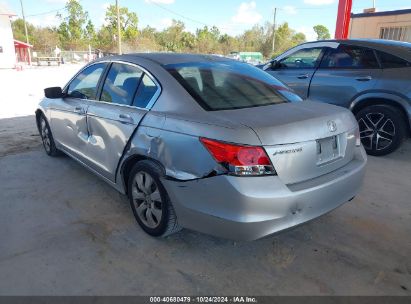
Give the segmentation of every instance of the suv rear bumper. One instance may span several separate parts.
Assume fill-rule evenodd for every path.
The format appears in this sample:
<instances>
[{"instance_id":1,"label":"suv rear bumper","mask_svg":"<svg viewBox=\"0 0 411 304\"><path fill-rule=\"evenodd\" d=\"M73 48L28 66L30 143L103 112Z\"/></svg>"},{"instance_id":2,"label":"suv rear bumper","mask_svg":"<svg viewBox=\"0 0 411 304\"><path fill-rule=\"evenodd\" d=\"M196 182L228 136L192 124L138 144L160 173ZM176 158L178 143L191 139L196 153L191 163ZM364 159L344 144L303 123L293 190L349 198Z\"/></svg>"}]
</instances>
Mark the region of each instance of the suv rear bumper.
<instances>
[{"instance_id":1,"label":"suv rear bumper","mask_svg":"<svg viewBox=\"0 0 411 304\"><path fill-rule=\"evenodd\" d=\"M238 240L253 240L300 224L320 216L334 209L353 198L358 192L362 184L367 157L363 148L356 148L355 156L353 160L344 166L332 172L307 181L291 185L285 185L278 176L250 177L239 177L224 175L182 182L171 180L164 180L165 186L176 211L179 223L183 227L220 237Z\"/></svg>"}]
</instances>

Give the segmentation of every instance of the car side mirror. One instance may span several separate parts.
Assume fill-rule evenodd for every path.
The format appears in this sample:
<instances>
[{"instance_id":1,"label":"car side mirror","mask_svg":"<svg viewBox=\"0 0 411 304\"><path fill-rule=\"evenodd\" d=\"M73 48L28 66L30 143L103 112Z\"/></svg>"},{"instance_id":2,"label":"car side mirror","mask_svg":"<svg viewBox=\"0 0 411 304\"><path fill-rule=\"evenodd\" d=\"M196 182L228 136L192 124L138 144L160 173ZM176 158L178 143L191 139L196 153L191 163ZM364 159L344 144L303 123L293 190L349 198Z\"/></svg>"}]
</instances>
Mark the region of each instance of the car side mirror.
<instances>
[{"instance_id":1,"label":"car side mirror","mask_svg":"<svg viewBox=\"0 0 411 304\"><path fill-rule=\"evenodd\" d=\"M276 60L273 60L271 63L271 69L275 70L273 69L278 69L280 67L280 63Z\"/></svg>"},{"instance_id":2,"label":"car side mirror","mask_svg":"<svg viewBox=\"0 0 411 304\"><path fill-rule=\"evenodd\" d=\"M279 68L279 62L277 60L273 60L273 61L267 63L263 68L263 70L275 70L275 69Z\"/></svg>"},{"instance_id":3,"label":"car side mirror","mask_svg":"<svg viewBox=\"0 0 411 304\"><path fill-rule=\"evenodd\" d=\"M61 87L50 87L45 89L44 90L45 96L46 98L55 99L62 98L66 95L63 92Z\"/></svg>"}]
</instances>

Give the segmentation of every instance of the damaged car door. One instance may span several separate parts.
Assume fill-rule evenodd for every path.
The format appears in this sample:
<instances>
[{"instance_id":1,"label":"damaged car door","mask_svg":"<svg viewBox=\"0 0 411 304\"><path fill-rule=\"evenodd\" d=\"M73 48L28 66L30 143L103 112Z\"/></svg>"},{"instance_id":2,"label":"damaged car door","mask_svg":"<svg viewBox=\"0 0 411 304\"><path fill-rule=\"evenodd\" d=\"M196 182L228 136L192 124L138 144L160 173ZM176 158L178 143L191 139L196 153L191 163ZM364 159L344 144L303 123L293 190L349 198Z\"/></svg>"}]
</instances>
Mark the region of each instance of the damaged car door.
<instances>
[{"instance_id":1,"label":"damaged car door","mask_svg":"<svg viewBox=\"0 0 411 304\"><path fill-rule=\"evenodd\" d=\"M64 98L54 99L50 108L51 124L53 132L64 150L68 153L78 158L85 162L85 153L88 143L89 136L87 126L86 115L90 100L96 100L99 81L108 63L96 63L80 71L63 90L65 94Z\"/></svg>"},{"instance_id":2,"label":"damaged car door","mask_svg":"<svg viewBox=\"0 0 411 304\"><path fill-rule=\"evenodd\" d=\"M106 77L103 83L98 101L91 102L88 108L87 115L87 121L89 136L87 151L89 158L89 165L100 174L111 181L115 181L115 174L119 160L123 154L126 145L135 130L147 112L151 105L150 101L159 94L159 87L153 77L148 75L148 72L136 65L123 62L113 62L110 67Z\"/></svg>"}]
</instances>

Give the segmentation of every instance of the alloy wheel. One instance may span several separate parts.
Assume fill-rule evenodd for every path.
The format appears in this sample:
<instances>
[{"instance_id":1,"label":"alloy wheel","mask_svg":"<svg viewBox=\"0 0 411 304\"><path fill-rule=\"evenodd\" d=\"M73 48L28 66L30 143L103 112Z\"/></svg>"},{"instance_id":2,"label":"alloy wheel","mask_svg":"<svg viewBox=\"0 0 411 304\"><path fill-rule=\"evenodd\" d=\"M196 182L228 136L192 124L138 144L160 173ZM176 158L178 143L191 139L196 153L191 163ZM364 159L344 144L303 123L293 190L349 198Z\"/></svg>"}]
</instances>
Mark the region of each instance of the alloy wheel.
<instances>
[{"instance_id":1,"label":"alloy wheel","mask_svg":"<svg viewBox=\"0 0 411 304\"><path fill-rule=\"evenodd\" d=\"M46 122L44 118L42 118L40 123L41 135L42 141L45 149L47 153L50 153L51 149L51 145L50 132Z\"/></svg>"},{"instance_id":2,"label":"alloy wheel","mask_svg":"<svg viewBox=\"0 0 411 304\"><path fill-rule=\"evenodd\" d=\"M383 150L390 146L392 143L396 134L395 126L392 120L388 117L382 113L376 112L375 113L371 112L364 115L360 117L358 121L360 129L360 135L362 143L365 148L369 150Z\"/></svg>"},{"instance_id":3,"label":"alloy wheel","mask_svg":"<svg viewBox=\"0 0 411 304\"><path fill-rule=\"evenodd\" d=\"M136 212L141 221L148 227L153 229L159 227L163 213L163 204L158 186L153 178L147 172L141 171L135 175L132 186L131 193Z\"/></svg>"}]
</instances>

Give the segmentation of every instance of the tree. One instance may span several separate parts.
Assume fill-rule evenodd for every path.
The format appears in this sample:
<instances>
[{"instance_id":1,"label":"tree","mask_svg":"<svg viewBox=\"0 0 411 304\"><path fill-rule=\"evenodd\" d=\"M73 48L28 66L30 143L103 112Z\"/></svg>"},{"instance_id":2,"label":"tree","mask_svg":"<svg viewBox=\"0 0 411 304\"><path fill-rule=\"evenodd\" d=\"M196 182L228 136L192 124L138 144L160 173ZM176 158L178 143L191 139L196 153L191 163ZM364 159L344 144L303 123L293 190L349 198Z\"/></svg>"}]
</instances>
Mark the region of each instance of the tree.
<instances>
[{"instance_id":1,"label":"tree","mask_svg":"<svg viewBox=\"0 0 411 304\"><path fill-rule=\"evenodd\" d=\"M185 24L181 21L173 20L171 26L170 26L157 35L159 44L167 51L178 52L184 51L186 48L190 48L195 42L192 34L185 32Z\"/></svg>"},{"instance_id":2,"label":"tree","mask_svg":"<svg viewBox=\"0 0 411 304\"><path fill-rule=\"evenodd\" d=\"M272 57L274 57L287 50L301 43L305 42L306 38L304 34L302 33L297 32L289 27L288 23L286 22L285 22L279 26L275 33L276 35L276 41L274 53L273 52Z\"/></svg>"},{"instance_id":3,"label":"tree","mask_svg":"<svg viewBox=\"0 0 411 304\"><path fill-rule=\"evenodd\" d=\"M119 7L120 19L120 32L123 43L123 49L124 53L139 51L162 51L216 54L228 54L232 52L251 51L261 52L267 58L277 55L292 47L305 41L305 35L290 28L286 22L278 26L275 33L276 42L274 53L272 49L273 25L267 21L264 25L256 25L236 36L221 33L217 26L205 26L196 30L195 34L186 30L185 24L178 20L173 20L171 26L159 31L149 26L138 30L138 15L125 7ZM100 28L96 29L78 0L67 0L65 13L59 16L61 21L57 28L45 27L38 27L28 24L28 30L30 43L34 44L34 49L49 54L57 45L64 50L84 50L90 45L94 48L100 49L104 52L117 52L117 10L115 5L108 6L105 12L105 23ZM17 19L12 24L15 38L25 42L24 25L23 20ZM321 25L316 25L314 29L318 35L318 39L325 39L329 37L328 29Z\"/></svg>"},{"instance_id":4,"label":"tree","mask_svg":"<svg viewBox=\"0 0 411 304\"><path fill-rule=\"evenodd\" d=\"M25 29L24 24L24 20L20 18L19 18L11 22L13 34L14 39L26 42ZM27 21L27 27L29 39L29 41L32 45L34 39L34 35L35 27Z\"/></svg>"},{"instance_id":5,"label":"tree","mask_svg":"<svg viewBox=\"0 0 411 304\"><path fill-rule=\"evenodd\" d=\"M96 32L93 24L90 19L88 22L85 28L85 34L87 41L88 39L89 44L94 44L96 37Z\"/></svg>"},{"instance_id":6,"label":"tree","mask_svg":"<svg viewBox=\"0 0 411 304\"><path fill-rule=\"evenodd\" d=\"M313 26L313 29L317 35L317 40L321 40L330 39L331 37L328 28L323 25L317 25Z\"/></svg>"},{"instance_id":7,"label":"tree","mask_svg":"<svg viewBox=\"0 0 411 304\"><path fill-rule=\"evenodd\" d=\"M130 12L128 8L124 7L119 7L120 23L120 30L122 38L126 40L132 40L136 38L138 33L138 18L136 12ZM118 30L117 29L117 10L115 5L110 5L106 11L105 20L106 24L104 27L109 30L112 35L117 35Z\"/></svg>"},{"instance_id":8,"label":"tree","mask_svg":"<svg viewBox=\"0 0 411 304\"><path fill-rule=\"evenodd\" d=\"M153 51L160 51L162 47L160 45L158 42L158 36L159 34L155 28L148 26L147 26L140 31L139 30L139 34L136 39L135 44L135 48L134 46L135 51L140 51L144 52Z\"/></svg>"},{"instance_id":9,"label":"tree","mask_svg":"<svg viewBox=\"0 0 411 304\"><path fill-rule=\"evenodd\" d=\"M227 34L224 34L220 36L219 41L219 46L221 53L226 55L232 53L230 52L238 51L239 49L239 40Z\"/></svg>"},{"instance_id":10,"label":"tree","mask_svg":"<svg viewBox=\"0 0 411 304\"><path fill-rule=\"evenodd\" d=\"M56 28L46 27L36 27L33 34L34 37L32 42L33 46L33 50L45 55L48 55L53 54L54 49L58 46L60 45L59 36Z\"/></svg>"},{"instance_id":11,"label":"tree","mask_svg":"<svg viewBox=\"0 0 411 304\"><path fill-rule=\"evenodd\" d=\"M78 0L69 0L66 4L65 8L67 15L63 17L60 13L58 15L62 21L58 28L58 32L62 46L66 49L77 49L85 46L85 40L86 36L84 27L87 23L88 19L88 13L84 11L81 5Z\"/></svg>"},{"instance_id":12,"label":"tree","mask_svg":"<svg viewBox=\"0 0 411 304\"><path fill-rule=\"evenodd\" d=\"M196 33L197 45L197 51L200 53L206 53L210 54L213 53L217 53L219 52L219 48L218 44L219 42L220 32L218 28L214 26L210 28L207 27L209 26L205 26L201 29L197 29Z\"/></svg>"},{"instance_id":13,"label":"tree","mask_svg":"<svg viewBox=\"0 0 411 304\"><path fill-rule=\"evenodd\" d=\"M296 45L300 44L306 41L306 37L304 33L300 32L296 33L295 33L291 40L292 40L292 43Z\"/></svg>"},{"instance_id":14,"label":"tree","mask_svg":"<svg viewBox=\"0 0 411 304\"><path fill-rule=\"evenodd\" d=\"M48 27L37 27L28 22L27 23L27 27L29 39L29 43L33 46L33 51L39 52L46 55L50 55L56 46L60 45L59 38L56 28ZM12 27L13 35L14 39L26 42L26 39L23 19L18 18L12 22Z\"/></svg>"}]
</instances>

